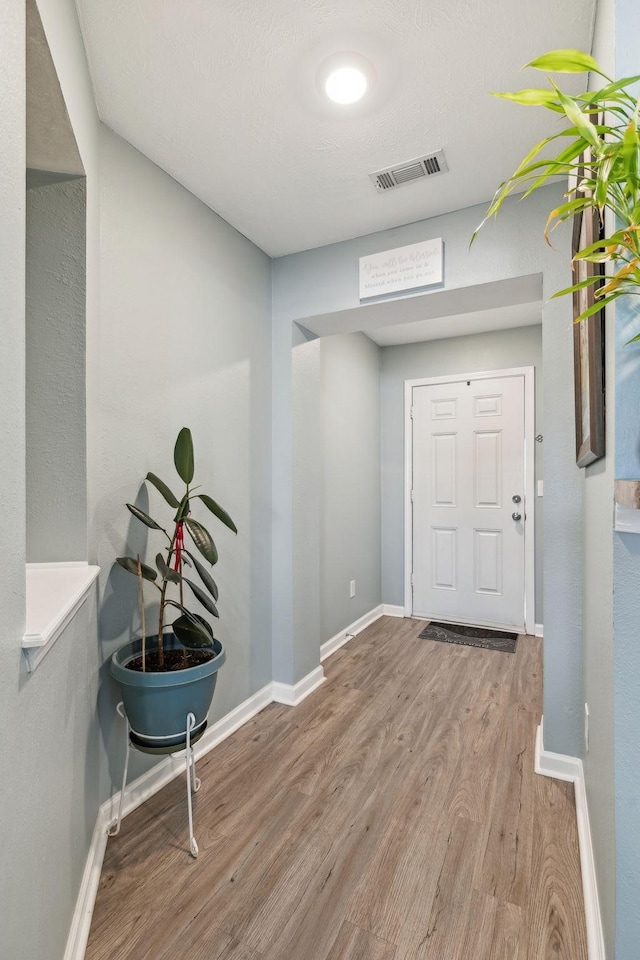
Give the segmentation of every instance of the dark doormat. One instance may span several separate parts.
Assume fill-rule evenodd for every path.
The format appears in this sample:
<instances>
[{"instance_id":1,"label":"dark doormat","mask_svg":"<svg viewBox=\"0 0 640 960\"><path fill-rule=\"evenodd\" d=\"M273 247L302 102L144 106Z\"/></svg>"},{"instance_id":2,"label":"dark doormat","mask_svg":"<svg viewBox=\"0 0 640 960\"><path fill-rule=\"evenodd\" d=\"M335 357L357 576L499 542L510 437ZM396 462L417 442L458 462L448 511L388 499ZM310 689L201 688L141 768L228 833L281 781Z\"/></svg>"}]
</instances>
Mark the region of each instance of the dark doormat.
<instances>
[{"instance_id":1,"label":"dark doormat","mask_svg":"<svg viewBox=\"0 0 640 960\"><path fill-rule=\"evenodd\" d=\"M502 632L491 628L485 628L456 624L430 622L426 628L419 634L420 638L475 647L509 653L514 653L516 648L517 633Z\"/></svg>"}]
</instances>

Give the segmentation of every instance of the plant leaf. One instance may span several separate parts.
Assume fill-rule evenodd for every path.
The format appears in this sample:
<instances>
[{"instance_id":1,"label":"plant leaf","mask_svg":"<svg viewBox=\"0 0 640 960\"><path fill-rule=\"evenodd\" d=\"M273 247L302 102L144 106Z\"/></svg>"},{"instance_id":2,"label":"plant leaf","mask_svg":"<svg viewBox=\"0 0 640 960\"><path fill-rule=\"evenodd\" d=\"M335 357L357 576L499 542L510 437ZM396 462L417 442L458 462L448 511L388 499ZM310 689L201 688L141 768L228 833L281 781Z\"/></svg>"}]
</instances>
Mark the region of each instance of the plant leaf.
<instances>
[{"instance_id":1,"label":"plant leaf","mask_svg":"<svg viewBox=\"0 0 640 960\"><path fill-rule=\"evenodd\" d=\"M174 463L177 471L180 477L186 484L190 484L193 479L194 471L194 453L191 432L188 427L183 427L180 431L174 449Z\"/></svg>"},{"instance_id":2,"label":"plant leaf","mask_svg":"<svg viewBox=\"0 0 640 960\"><path fill-rule=\"evenodd\" d=\"M147 514L139 508L127 502L126 506L133 515L148 527L152 529L162 530L163 528Z\"/></svg>"},{"instance_id":3,"label":"plant leaf","mask_svg":"<svg viewBox=\"0 0 640 960\"><path fill-rule=\"evenodd\" d=\"M216 601L218 600L218 590L217 585L212 577L203 565L198 560L194 555L185 550L192 561L204 585Z\"/></svg>"},{"instance_id":4,"label":"plant leaf","mask_svg":"<svg viewBox=\"0 0 640 960\"><path fill-rule=\"evenodd\" d=\"M599 138L594 125L588 117L582 111L574 99L566 95L554 84L558 99L562 106L567 117L578 129L583 137L594 149L598 153L603 149L604 145L603 141Z\"/></svg>"},{"instance_id":5,"label":"plant leaf","mask_svg":"<svg viewBox=\"0 0 640 960\"><path fill-rule=\"evenodd\" d=\"M557 96L554 91L544 88L540 89L534 88L530 88L512 92L494 92L490 95L500 98L508 100L522 105L543 106L562 112Z\"/></svg>"},{"instance_id":6,"label":"plant leaf","mask_svg":"<svg viewBox=\"0 0 640 960\"><path fill-rule=\"evenodd\" d=\"M237 529L233 521L227 512L209 496L205 494L195 497L201 500L210 511L224 524L235 533L237 534Z\"/></svg>"},{"instance_id":7,"label":"plant leaf","mask_svg":"<svg viewBox=\"0 0 640 960\"><path fill-rule=\"evenodd\" d=\"M599 299L586 310L582 312L579 316L575 318L574 322L577 323L602 310L610 301L616 297L616 294L612 294L607 297Z\"/></svg>"},{"instance_id":8,"label":"plant leaf","mask_svg":"<svg viewBox=\"0 0 640 960\"><path fill-rule=\"evenodd\" d=\"M138 577L138 561L131 557L126 556L116 558L117 563L128 572ZM142 577L149 581L155 581L157 577L157 572L151 567L143 563L140 564Z\"/></svg>"},{"instance_id":9,"label":"plant leaf","mask_svg":"<svg viewBox=\"0 0 640 960\"><path fill-rule=\"evenodd\" d=\"M214 542L208 530L201 524L188 516L184 522L196 546L199 551L212 566L218 561L218 553Z\"/></svg>"},{"instance_id":10,"label":"plant leaf","mask_svg":"<svg viewBox=\"0 0 640 960\"><path fill-rule=\"evenodd\" d=\"M189 498L186 493L180 502L177 512L174 518L174 522L179 522L185 519L189 512L190 506L190 502Z\"/></svg>"},{"instance_id":11,"label":"plant leaf","mask_svg":"<svg viewBox=\"0 0 640 960\"><path fill-rule=\"evenodd\" d=\"M176 508L179 506L179 502L167 485L153 473L149 472L146 476L146 480L153 484L170 506Z\"/></svg>"},{"instance_id":12,"label":"plant leaf","mask_svg":"<svg viewBox=\"0 0 640 960\"><path fill-rule=\"evenodd\" d=\"M195 596L208 612L214 616L219 617L218 611L214 603L211 599L208 594L203 591L199 586L187 578L184 578L186 583L188 584Z\"/></svg>"},{"instance_id":13,"label":"plant leaf","mask_svg":"<svg viewBox=\"0 0 640 960\"><path fill-rule=\"evenodd\" d=\"M550 298L553 299L575 292L586 287L594 284L602 280L602 274L596 274L592 276L580 281L572 286L568 287L554 293Z\"/></svg>"},{"instance_id":14,"label":"plant leaf","mask_svg":"<svg viewBox=\"0 0 640 960\"><path fill-rule=\"evenodd\" d=\"M156 565L163 579L175 583L179 583L182 578L179 572L170 568L165 561L161 553L158 553L156 557Z\"/></svg>"},{"instance_id":15,"label":"plant leaf","mask_svg":"<svg viewBox=\"0 0 640 960\"><path fill-rule=\"evenodd\" d=\"M564 73L570 73L595 72L603 76L595 59L590 55L575 49L558 49L547 53L530 62L525 66L545 71Z\"/></svg>"},{"instance_id":16,"label":"plant leaf","mask_svg":"<svg viewBox=\"0 0 640 960\"><path fill-rule=\"evenodd\" d=\"M213 644L213 636L211 631L206 629L208 625L204 619L194 614L184 614L176 619L171 626L174 633L182 645L189 648L196 648L211 647Z\"/></svg>"}]
</instances>

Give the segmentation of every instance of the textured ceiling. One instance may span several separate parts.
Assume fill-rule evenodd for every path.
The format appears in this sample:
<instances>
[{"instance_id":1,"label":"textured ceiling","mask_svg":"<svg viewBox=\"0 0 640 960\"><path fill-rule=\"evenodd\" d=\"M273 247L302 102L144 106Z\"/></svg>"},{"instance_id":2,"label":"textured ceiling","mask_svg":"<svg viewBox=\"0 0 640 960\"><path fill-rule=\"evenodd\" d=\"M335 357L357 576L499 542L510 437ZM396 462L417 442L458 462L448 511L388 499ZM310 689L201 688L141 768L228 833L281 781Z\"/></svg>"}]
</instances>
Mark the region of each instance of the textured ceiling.
<instances>
[{"instance_id":1,"label":"textured ceiling","mask_svg":"<svg viewBox=\"0 0 640 960\"><path fill-rule=\"evenodd\" d=\"M549 112L522 108L490 98L488 92L539 84L539 75L519 68L540 53L559 47L590 49L594 0L350 0L77 0L101 119L273 257L433 216L487 200L534 142L548 132ZM317 68L329 55L349 49L369 57L378 75L373 93L357 106L337 107L321 96L316 85ZM368 173L427 153L443 147L450 172L379 196L368 179Z\"/></svg>"}]
</instances>

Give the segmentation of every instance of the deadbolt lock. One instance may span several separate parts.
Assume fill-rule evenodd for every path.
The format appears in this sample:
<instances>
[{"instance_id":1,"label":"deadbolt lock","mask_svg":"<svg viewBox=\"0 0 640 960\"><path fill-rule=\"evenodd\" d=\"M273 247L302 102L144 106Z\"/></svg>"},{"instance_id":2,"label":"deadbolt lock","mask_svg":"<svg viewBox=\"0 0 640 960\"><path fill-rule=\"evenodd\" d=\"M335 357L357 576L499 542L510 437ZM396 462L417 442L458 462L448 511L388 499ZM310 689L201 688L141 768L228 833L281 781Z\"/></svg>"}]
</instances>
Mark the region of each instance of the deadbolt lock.
<instances>
[{"instance_id":1,"label":"deadbolt lock","mask_svg":"<svg viewBox=\"0 0 640 960\"><path fill-rule=\"evenodd\" d=\"M517 504L521 502L521 498L520 495L517 494L512 497L512 499L513 503Z\"/></svg>"}]
</instances>

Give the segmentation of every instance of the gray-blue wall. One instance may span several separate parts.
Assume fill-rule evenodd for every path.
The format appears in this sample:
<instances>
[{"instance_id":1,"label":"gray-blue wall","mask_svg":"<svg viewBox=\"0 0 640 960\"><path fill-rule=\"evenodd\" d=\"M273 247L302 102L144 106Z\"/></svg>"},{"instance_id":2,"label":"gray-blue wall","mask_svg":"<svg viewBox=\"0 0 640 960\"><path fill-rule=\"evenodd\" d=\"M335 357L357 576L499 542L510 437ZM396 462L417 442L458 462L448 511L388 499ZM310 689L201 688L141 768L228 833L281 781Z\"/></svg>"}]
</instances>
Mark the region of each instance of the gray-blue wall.
<instances>
[{"instance_id":1,"label":"gray-blue wall","mask_svg":"<svg viewBox=\"0 0 640 960\"><path fill-rule=\"evenodd\" d=\"M26 492L25 393L25 0L7 0L2 7L0 38L0 83L3 93L0 127L3 160L0 166L0 250L3 266L0 276L2 347L0 354L0 448L0 501L11 506L3 518L3 542L6 547L1 581L0 668L1 677L0 720L3 736L0 758L0 802L3 826L0 859L0 953L12 960L31 960L35 957L60 958L63 953L98 807L98 736L95 710L98 665L95 590L35 673L28 676L20 645L25 623ZM97 121L72 2L46 3L48 18L54 20L58 55L69 38L72 52L65 67L76 75L73 114L85 135ZM81 137L87 160L92 163L91 134Z\"/></svg>"},{"instance_id":2,"label":"gray-blue wall","mask_svg":"<svg viewBox=\"0 0 640 960\"><path fill-rule=\"evenodd\" d=\"M640 618L640 536L615 533L613 550L614 619L613 674L615 709L616 931L616 960L632 960L637 956L640 937L640 652L639 630ZM635 296L616 300L616 330L617 334L615 424L616 478L640 478L640 450L638 424L638 412L640 408L640 344L626 345L626 340L640 332L640 309ZM640 8L634 0L616 0L616 77L635 75L639 72L640 26Z\"/></svg>"},{"instance_id":3,"label":"gray-blue wall","mask_svg":"<svg viewBox=\"0 0 640 960\"><path fill-rule=\"evenodd\" d=\"M583 619L584 659L584 700L589 706L589 749L584 745L583 760L606 955L610 960L614 958L615 930L615 835L613 645L613 533L615 362L615 312L613 304L607 311L605 326L606 378L606 456L584 470L583 506L584 530L584 572ZM613 50L614 0L599 0L594 35L593 54L606 72L613 75L615 69ZM605 82L595 74L589 78L595 88Z\"/></svg>"},{"instance_id":4,"label":"gray-blue wall","mask_svg":"<svg viewBox=\"0 0 640 960\"><path fill-rule=\"evenodd\" d=\"M155 535L129 515L123 504L130 500L166 520L168 508L156 491L141 489L144 476L150 469L171 485L179 482L172 462L174 441L181 426L191 427L195 446L197 482L229 511L239 530L237 538L207 513L200 518L214 533L220 557L215 573L220 592L220 619L214 626L228 653L217 687L210 719L222 716L271 680L270 476L271 456L269 343L271 282L269 258L125 141L102 126L100 133L100 316L94 332L97 349L88 366L88 378L98 386L97 403L87 426L99 444L95 452L99 467L90 500L90 558L101 566L99 636L103 661L139 629L136 579L112 564L121 552L153 558L162 545ZM113 793L121 775L121 729L113 714L117 693L104 668L100 699L100 725L104 742L101 782L103 799ZM134 753L133 776L150 764L147 758Z\"/></svg>"},{"instance_id":5,"label":"gray-blue wall","mask_svg":"<svg viewBox=\"0 0 640 960\"><path fill-rule=\"evenodd\" d=\"M86 273L86 184L84 178L74 178L27 189L26 238L26 393L27 469L27 562L75 561L87 558L85 357Z\"/></svg>"},{"instance_id":6,"label":"gray-blue wall","mask_svg":"<svg viewBox=\"0 0 640 960\"><path fill-rule=\"evenodd\" d=\"M321 479L321 529L320 534L321 582L320 626L321 642L325 642L381 603L381 493L380 364L383 351L362 332L323 338L319 341L321 350L321 406L322 416ZM349 584L354 579L356 583L356 597L349 597Z\"/></svg>"}]
</instances>

